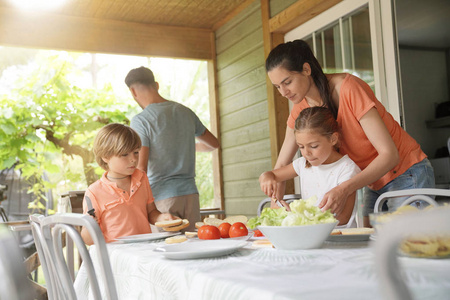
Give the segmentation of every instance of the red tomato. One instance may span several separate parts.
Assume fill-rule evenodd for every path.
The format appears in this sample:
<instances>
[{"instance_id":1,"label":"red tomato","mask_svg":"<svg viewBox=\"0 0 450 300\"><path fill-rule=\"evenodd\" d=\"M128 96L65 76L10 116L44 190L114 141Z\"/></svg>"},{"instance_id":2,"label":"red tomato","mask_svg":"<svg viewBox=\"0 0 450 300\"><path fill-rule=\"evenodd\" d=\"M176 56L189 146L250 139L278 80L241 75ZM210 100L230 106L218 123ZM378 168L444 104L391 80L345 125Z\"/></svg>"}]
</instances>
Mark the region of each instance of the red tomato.
<instances>
[{"instance_id":1,"label":"red tomato","mask_svg":"<svg viewBox=\"0 0 450 300\"><path fill-rule=\"evenodd\" d=\"M263 233L259 230L257 229L255 230L254 231L254 235L252 236L257 237L264 237Z\"/></svg>"},{"instance_id":2,"label":"red tomato","mask_svg":"<svg viewBox=\"0 0 450 300\"><path fill-rule=\"evenodd\" d=\"M216 226L208 225L202 225L198 230L198 238L200 239L207 240L216 239L220 239L221 235L220 231Z\"/></svg>"},{"instance_id":3,"label":"red tomato","mask_svg":"<svg viewBox=\"0 0 450 300\"><path fill-rule=\"evenodd\" d=\"M246 226L241 222L236 222L231 226L229 231L229 235L231 238L236 237L244 236L248 235L248 230Z\"/></svg>"},{"instance_id":4,"label":"red tomato","mask_svg":"<svg viewBox=\"0 0 450 300\"><path fill-rule=\"evenodd\" d=\"M220 232L221 238L230 238L229 232L231 225L231 224L227 222L223 222L225 223L220 224L218 228L219 228Z\"/></svg>"}]
</instances>

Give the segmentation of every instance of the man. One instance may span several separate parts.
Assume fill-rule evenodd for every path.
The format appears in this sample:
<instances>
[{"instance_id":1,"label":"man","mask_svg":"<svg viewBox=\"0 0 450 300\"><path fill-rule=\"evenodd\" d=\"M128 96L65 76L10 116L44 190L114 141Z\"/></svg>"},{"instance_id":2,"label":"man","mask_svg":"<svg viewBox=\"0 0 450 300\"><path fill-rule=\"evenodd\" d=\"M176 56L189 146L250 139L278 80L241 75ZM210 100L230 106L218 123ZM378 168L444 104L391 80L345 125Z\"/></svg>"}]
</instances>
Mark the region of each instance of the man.
<instances>
[{"instance_id":1,"label":"man","mask_svg":"<svg viewBox=\"0 0 450 300\"><path fill-rule=\"evenodd\" d=\"M142 112L132 118L131 127L137 131L142 141L142 147L140 151L138 168L146 171L155 199L155 203L158 210L164 213L169 213L189 220L190 224L186 230L192 232L195 228L195 222L201 221L200 213L199 196L195 181L195 157L196 151L208 152L218 148L219 144L217 139L201 122L195 113L188 108L176 102L164 99L159 93L159 84L155 81L153 73L149 68L141 67L130 71L126 77L125 82L129 88L133 97L143 110Z\"/></svg>"}]
</instances>

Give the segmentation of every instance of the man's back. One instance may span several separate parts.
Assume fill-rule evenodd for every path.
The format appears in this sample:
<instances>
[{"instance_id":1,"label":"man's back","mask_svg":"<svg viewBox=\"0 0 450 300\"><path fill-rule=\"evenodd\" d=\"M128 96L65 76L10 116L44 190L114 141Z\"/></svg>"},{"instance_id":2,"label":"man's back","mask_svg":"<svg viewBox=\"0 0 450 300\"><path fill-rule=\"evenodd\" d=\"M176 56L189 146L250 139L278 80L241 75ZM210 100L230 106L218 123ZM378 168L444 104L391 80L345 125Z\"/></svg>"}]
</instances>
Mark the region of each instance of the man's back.
<instances>
[{"instance_id":1,"label":"man's back","mask_svg":"<svg viewBox=\"0 0 450 300\"><path fill-rule=\"evenodd\" d=\"M195 183L195 137L203 134L206 129L196 115L188 108L178 103L171 101L165 101L160 103L154 103L149 105L139 114L132 119L131 127L137 131L141 138L143 147L149 147L149 155L147 172L154 196L156 200L164 199L176 196L198 193Z\"/></svg>"}]
</instances>

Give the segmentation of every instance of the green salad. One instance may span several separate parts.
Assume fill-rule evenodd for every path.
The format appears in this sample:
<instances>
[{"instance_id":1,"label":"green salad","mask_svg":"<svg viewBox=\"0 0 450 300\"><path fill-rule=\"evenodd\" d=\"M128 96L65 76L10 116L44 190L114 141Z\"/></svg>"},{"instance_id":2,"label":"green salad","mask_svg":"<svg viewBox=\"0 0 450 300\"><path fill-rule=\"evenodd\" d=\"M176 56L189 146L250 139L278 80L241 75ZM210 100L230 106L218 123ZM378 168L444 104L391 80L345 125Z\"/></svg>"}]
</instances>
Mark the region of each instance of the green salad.
<instances>
[{"instance_id":1,"label":"green salad","mask_svg":"<svg viewBox=\"0 0 450 300\"><path fill-rule=\"evenodd\" d=\"M285 209L286 208L272 209L268 207L264 208L259 217L255 217L250 219L247 224L248 228L255 229L258 225L267 226L291 226L308 225L326 223L332 223L337 221L329 209L323 213L315 204L317 201L317 197L313 195L313 197L306 199L295 200L289 204L291 210L290 212Z\"/></svg>"}]
</instances>

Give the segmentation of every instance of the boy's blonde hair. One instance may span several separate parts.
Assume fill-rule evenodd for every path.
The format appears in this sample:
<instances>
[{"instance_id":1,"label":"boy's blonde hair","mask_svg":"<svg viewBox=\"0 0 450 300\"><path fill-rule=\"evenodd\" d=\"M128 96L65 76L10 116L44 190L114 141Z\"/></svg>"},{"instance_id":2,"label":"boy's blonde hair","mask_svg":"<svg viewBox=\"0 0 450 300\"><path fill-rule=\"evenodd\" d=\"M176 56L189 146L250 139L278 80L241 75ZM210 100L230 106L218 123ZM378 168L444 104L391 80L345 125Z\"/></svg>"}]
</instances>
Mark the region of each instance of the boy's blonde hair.
<instances>
[{"instance_id":1,"label":"boy's blonde hair","mask_svg":"<svg viewBox=\"0 0 450 300\"><path fill-rule=\"evenodd\" d=\"M124 154L129 153L137 149L140 149L142 144L139 136L135 130L128 126L116 123L112 123L107 125L100 129L96 136L94 141L93 150L96 160L100 167L107 171L108 169L108 165L102 158L108 159L114 156L120 156Z\"/></svg>"}]
</instances>

